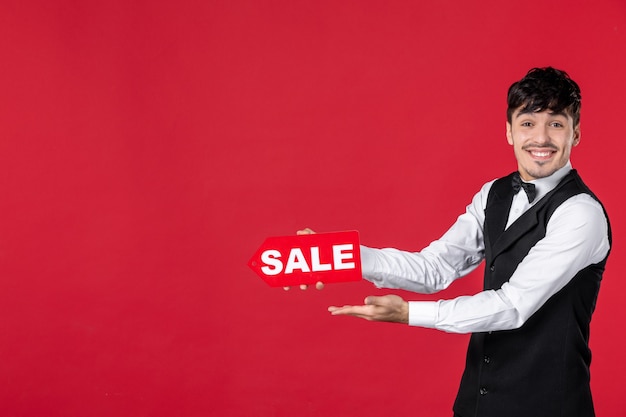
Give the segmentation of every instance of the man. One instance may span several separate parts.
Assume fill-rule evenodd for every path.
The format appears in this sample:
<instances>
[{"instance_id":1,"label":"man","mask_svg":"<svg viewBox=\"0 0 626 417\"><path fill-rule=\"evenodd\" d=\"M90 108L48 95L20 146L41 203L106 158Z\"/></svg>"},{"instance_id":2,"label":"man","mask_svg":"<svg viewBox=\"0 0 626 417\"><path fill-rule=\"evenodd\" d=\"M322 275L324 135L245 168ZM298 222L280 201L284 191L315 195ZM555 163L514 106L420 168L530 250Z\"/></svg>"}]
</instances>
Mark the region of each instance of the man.
<instances>
[{"instance_id":1,"label":"man","mask_svg":"<svg viewBox=\"0 0 626 417\"><path fill-rule=\"evenodd\" d=\"M570 162L570 152L580 141L580 89L565 72L548 67L534 69L509 88L506 135L518 162L517 172L485 184L453 226L440 238L418 253L361 247L363 277L380 287L404 289L422 293L432 293L448 287L454 280L469 273L485 260L484 290L478 294L433 302L408 302L397 296L367 297L363 306L329 307L332 315L350 315L376 321L389 321L459 333L471 333L465 368L454 406L455 417L515 417L594 416L589 380L590 351L588 346L589 326L611 242L610 226L602 205L582 181ZM313 233L308 228L299 234Z\"/></svg>"}]
</instances>

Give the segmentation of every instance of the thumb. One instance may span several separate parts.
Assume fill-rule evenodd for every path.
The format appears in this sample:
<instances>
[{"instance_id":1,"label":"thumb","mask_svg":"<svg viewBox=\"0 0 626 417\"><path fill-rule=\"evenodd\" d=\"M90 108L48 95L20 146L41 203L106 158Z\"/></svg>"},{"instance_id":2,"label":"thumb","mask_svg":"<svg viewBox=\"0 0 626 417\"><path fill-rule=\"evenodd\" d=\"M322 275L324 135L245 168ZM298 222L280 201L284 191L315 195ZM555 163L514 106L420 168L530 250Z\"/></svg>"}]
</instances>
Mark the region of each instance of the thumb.
<instances>
[{"instance_id":1,"label":"thumb","mask_svg":"<svg viewBox=\"0 0 626 417\"><path fill-rule=\"evenodd\" d=\"M368 296L365 300L365 305L374 305L390 307L398 305L404 301L401 297L391 294L381 296Z\"/></svg>"},{"instance_id":2,"label":"thumb","mask_svg":"<svg viewBox=\"0 0 626 417\"><path fill-rule=\"evenodd\" d=\"M367 296L364 301L365 305L379 305L384 304L385 297L373 296Z\"/></svg>"}]
</instances>

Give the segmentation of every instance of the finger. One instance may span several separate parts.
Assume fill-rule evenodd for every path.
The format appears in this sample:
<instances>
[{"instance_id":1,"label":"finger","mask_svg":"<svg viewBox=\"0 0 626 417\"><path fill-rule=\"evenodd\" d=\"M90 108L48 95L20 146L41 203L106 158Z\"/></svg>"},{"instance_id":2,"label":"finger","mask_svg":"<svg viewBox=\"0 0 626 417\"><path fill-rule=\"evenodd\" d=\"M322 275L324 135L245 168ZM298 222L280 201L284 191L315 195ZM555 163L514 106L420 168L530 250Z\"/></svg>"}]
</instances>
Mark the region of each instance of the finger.
<instances>
[{"instance_id":1,"label":"finger","mask_svg":"<svg viewBox=\"0 0 626 417\"><path fill-rule=\"evenodd\" d=\"M317 290L322 290L324 287L324 283L320 281L316 283L315 286ZM304 284L302 284L298 287L302 290L306 290L308 289L308 285ZM289 286L285 286L282 288L286 291L288 291L292 288Z\"/></svg>"},{"instance_id":2,"label":"finger","mask_svg":"<svg viewBox=\"0 0 626 417\"><path fill-rule=\"evenodd\" d=\"M370 306L353 306L347 305L349 306L337 307L332 309L328 308L332 315L348 315L363 318L368 318L368 319L372 317L372 312Z\"/></svg>"},{"instance_id":3,"label":"finger","mask_svg":"<svg viewBox=\"0 0 626 417\"><path fill-rule=\"evenodd\" d=\"M306 235L315 234L315 232L309 228L306 228L302 230L298 230L297 233L296 231L297 235Z\"/></svg>"},{"instance_id":4,"label":"finger","mask_svg":"<svg viewBox=\"0 0 626 417\"><path fill-rule=\"evenodd\" d=\"M332 313L332 312L336 312L340 310L352 307L353 306L347 305L341 307L337 306L330 306L328 307L328 311Z\"/></svg>"}]
</instances>

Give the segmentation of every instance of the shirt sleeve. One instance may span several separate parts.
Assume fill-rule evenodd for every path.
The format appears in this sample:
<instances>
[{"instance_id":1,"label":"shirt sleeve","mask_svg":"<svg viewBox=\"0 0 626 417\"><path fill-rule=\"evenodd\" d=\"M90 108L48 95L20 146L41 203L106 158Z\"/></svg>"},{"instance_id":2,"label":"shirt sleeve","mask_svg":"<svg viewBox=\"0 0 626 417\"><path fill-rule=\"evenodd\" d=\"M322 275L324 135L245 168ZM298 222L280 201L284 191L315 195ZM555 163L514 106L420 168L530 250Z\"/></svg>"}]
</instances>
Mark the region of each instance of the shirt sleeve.
<instances>
[{"instance_id":1,"label":"shirt sleeve","mask_svg":"<svg viewBox=\"0 0 626 417\"><path fill-rule=\"evenodd\" d=\"M508 282L498 290L484 291L472 296L466 296L434 302L409 302L409 324L434 328L448 332L461 333L517 329L550 298L566 285L581 269L603 260L609 251L608 228L606 218L600 204L587 194L580 194L569 199L556 209L547 225L546 236L537 243L519 265Z\"/></svg>"},{"instance_id":2,"label":"shirt sleeve","mask_svg":"<svg viewBox=\"0 0 626 417\"><path fill-rule=\"evenodd\" d=\"M466 210L443 236L419 252L407 252L391 248L375 249L364 246L361 247L361 255L363 276L380 288L399 288L420 293L433 293L447 288L454 280L467 274L476 268L484 258L484 241L483 237L484 209L488 193L492 182L486 184L473 198Z\"/></svg>"}]
</instances>

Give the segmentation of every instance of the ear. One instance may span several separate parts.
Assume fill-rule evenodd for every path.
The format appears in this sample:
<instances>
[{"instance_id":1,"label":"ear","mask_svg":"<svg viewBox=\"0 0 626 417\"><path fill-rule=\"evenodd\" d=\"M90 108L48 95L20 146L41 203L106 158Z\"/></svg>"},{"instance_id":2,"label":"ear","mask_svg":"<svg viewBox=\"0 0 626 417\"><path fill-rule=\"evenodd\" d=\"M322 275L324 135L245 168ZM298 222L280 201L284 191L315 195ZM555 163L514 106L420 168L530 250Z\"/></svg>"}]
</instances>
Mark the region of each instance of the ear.
<instances>
[{"instance_id":1,"label":"ear","mask_svg":"<svg viewBox=\"0 0 626 417\"><path fill-rule=\"evenodd\" d=\"M580 129L580 125L578 125L574 128L573 137L573 141L572 146L577 146L580 142L581 134Z\"/></svg>"},{"instance_id":2,"label":"ear","mask_svg":"<svg viewBox=\"0 0 626 417\"><path fill-rule=\"evenodd\" d=\"M513 145L513 141L511 129L512 129L511 123L507 121L506 124L506 130L507 142L511 145Z\"/></svg>"}]
</instances>

